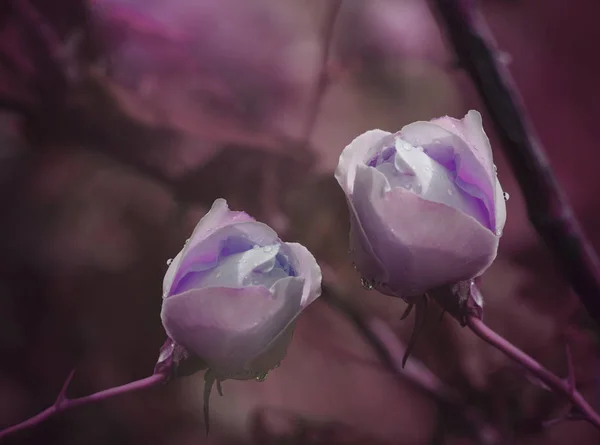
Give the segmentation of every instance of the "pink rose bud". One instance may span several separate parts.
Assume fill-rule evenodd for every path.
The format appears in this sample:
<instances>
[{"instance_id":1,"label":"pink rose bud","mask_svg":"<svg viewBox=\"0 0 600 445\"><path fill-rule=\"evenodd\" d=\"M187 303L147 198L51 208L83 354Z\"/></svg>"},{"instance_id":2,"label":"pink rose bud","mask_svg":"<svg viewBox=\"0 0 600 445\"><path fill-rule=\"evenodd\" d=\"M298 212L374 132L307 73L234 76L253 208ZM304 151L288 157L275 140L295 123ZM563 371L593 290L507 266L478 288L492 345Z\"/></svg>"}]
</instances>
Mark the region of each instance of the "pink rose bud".
<instances>
[{"instance_id":1,"label":"pink rose bud","mask_svg":"<svg viewBox=\"0 0 600 445\"><path fill-rule=\"evenodd\" d=\"M481 114L472 110L461 120L445 117L426 122L421 121L410 124L394 134L380 130L369 131L356 138L341 154L335 177L346 194L351 217L350 245L355 265L362 274L364 283L386 294L401 297L409 301L438 286L450 285L479 276L487 269L496 257L498 244L506 218L505 196L496 175L489 141L483 129Z\"/></svg>"},{"instance_id":2,"label":"pink rose bud","mask_svg":"<svg viewBox=\"0 0 600 445\"><path fill-rule=\"evenodd\" d=\"M162 322L169 337L192 354L204 360L215 380L261 378L282 360L291 339L296 317L321 294L321 271L315 259L307 249L299 244L282 242L271 228L242 212L230 211L225 200L217 199L210 210L200 221L185 246L169 265L163 287Z\"/></svg>"}]
</instances>

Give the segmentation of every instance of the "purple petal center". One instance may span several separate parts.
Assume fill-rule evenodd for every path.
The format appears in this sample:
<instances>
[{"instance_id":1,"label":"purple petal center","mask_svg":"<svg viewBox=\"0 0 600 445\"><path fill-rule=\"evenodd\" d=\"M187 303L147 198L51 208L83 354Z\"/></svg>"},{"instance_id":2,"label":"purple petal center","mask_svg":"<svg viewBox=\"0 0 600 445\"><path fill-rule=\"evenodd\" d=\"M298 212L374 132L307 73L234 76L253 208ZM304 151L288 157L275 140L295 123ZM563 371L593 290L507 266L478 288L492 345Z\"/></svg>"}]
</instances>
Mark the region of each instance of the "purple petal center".
<instances>
[{"instance_id":1,"label":"purple petal center","mask_svg":"<svg viewBox=\"0 0 600 445\"><path fill-rule=\"evenodd\" d=\"M206 276L221 265L228 257L245 252L257 248L249 239L238 236L231 236L221 242L217 252L207 252L199 257L197 263L193 264L190 270L186 271L170 294L177 294L194 287L193 283L201 282L202 278ZM289 259L285 254L280 252L275 256L275 260L273 268L280 270L287 276L292 277L297 277L297 272L293 267ZM263 273L258 268L254 273Z\"/></svg>"}]
</instances>

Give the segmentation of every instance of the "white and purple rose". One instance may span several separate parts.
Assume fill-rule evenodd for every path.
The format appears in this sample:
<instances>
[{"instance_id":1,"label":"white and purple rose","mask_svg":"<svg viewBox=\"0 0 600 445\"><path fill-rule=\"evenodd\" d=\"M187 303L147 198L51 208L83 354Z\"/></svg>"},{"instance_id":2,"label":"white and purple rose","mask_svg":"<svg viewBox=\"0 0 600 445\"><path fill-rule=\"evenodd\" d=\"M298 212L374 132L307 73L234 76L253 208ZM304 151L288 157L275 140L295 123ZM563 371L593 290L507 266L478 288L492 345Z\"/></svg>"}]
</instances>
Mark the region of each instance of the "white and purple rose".
<instances>
[{"instance_id":1,"label":"white and purple rose","mask_svg":"<svg viewBox=\"0 0 600 445\"><path fill-rule=\"evenodd\" d=\"M455 284L481 275L495 259L506 216L505 198L496 174L489 141L483 129L481 114L472 110L461 120L444 117L427 122L421 121L409 124L396 133L374 130L362 134L342 151L335 176L347 197L351 220L350 244L354 263L368 283L385 294L401 297L409 301L436 287Z\"/></svg>"},{"instance_id":2,"label":"white and purple rose","mask_svg":"<svg viewBox=\"0 0 600 445\"><path fill-rule=\"evenodd\" d=\"M300 244L282 242L271 228L242 212L230 211L225 200L217 199L208 213L201 219L187 243L171 263L164 279L161 317L166 332L173 341L204 361L217 380L257 378L264 375L282 360L292 336L296 317L321 294L321 271L313 255Z\"/></svg>"}]
</instances>

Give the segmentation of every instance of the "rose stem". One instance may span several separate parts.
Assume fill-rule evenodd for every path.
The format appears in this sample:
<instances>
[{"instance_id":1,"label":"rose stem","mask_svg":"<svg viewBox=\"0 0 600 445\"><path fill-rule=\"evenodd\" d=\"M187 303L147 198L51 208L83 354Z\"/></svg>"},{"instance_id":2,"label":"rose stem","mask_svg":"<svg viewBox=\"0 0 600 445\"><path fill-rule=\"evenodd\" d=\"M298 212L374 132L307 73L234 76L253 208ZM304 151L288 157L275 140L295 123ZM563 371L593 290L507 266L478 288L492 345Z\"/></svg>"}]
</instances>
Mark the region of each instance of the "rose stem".
<instances>
[{"instance_id":1,"label":"rose stem","mask_svg":"<svg viewBox=\"0 0 600 445\"><path fill-rule=\"evenodd\" d=\"M421 363L412 356L404 369L401 364L404 346L400 342L395 333L382 321L372 317L369 321L350 303L343 298L335 285L330 283L324 283L322 298L326 303L336 310L348 320L371 347L385 368L392 374L403 380L408 381L418 389L431 398L447 413L452 413L454 419L466 427L474 439L485 445L496 445L501 443L501 436L494 426L483 419L481 415L475 408L468 406L457 391L447 387L440 381Z\"/></svg>"},{"instance_id":2,"label":"rose stem","mask_svg":"<svg viewBox=\"0 0 600 445\"><path fill-rule=\"evenodd\" d=\"M439 20L446 32L462 67L466 70L479 93L494 123L505 152L521 188L526 204L529 220L558 260L568 280L592 318L600 325L600 263L593 248L586 238L562 189L554 176L541 144L530 123L517 88L507 68L497 57L498 52L490 30L472 0L430 0L433 10L438 13Z\"/></svg>"},{"instance_id":3,"label":"rose stem","mask_svg":"<svg viewBox=\"0 0 600 445\"><path fill-rule=\"evenodd\" d=\"M32 427L41 423L55 415L68 410L74 408L108 399L112 397L131 392L149 388L167 381L167 373L158 373L146 378L128 383L124 385L115 387L94 393L90 395L78 398L70 399L66 398L66 391L75 371L73 371L66 380L54 404L38 414L22 422L6 428L0 431L0 440L5 437L13 433Z\"/></svg>"},{"instance_id":4,"label":"rose stem","mask_svg":"<svg viewBox=\"0 0 600 445\"><path fill-rule=\"evenodd\" d=\"M487 326L476 316L471 315L466 318L467 326L479 337L502 352L516 362L524 367L550 388L556 392L564 395L572 404L575 407L585 415L586 419L600 430L600 416L575 388L570 385L571 376L568 381L561 379L545 368L531 357L524 352L496 333Z\"/></svg>"}]
</instances>

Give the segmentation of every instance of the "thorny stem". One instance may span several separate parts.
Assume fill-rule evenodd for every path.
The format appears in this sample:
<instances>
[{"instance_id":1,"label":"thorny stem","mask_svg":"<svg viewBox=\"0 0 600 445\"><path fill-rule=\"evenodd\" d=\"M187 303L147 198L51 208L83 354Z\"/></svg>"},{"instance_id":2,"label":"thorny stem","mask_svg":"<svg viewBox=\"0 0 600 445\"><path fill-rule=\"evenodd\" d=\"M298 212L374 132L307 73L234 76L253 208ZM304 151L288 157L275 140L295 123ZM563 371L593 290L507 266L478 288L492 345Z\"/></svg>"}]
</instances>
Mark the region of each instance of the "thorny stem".
<instances>
[{"instance_id":1,"label":"thorny stem","mask_svg":"<svg viewBox=\"0 0 600 445\"><path fill-rule=\"evenodd\" d=\"M468 73L476 87L496 127L497 132L524 196L530 221L560 263L568 280L592 318L600 325L600 261L581 229L563 191L554 176L541 144L530 123L517 88L508 70L498 56L498 51L488 26L472 1L450 0L430 0L448 36L461 65Z\"/></svg>"},{"instance_id":2,"label":"thorny stem","mask_svg":"<svg viewBox=\"0 0 600 445\"><path fill-rule=\"evenodd\" d=\"M534 359L486 326L479 318L471 315L466 318L467 326L479 337L502 352L510 358L521 365L555 392L564 395L585 417L580 420L587 420L600 430L600 415L594 409L575 388L572 384L572 375L566 381L558 377L544 367Z\"/></svg>"},{"instance_id":3,"label":"thorny stem","mask_svg":"<svg viewBox=\"0 0 600 445\"><path fill-rule=\"evenodd\" d=\"M66 397L66 392L73 375L72 371L64 384L54 404L38 414L22 422L6 428L0 431L0 440L13 433L32 427L41 423L53 416L68 410L74 408L108 399L120 395L152 387L164 382L168 379L168 373L157 373L149 377L105 390L86 396L78 398L70 399Z\"/></svg>"}]
</instances>

